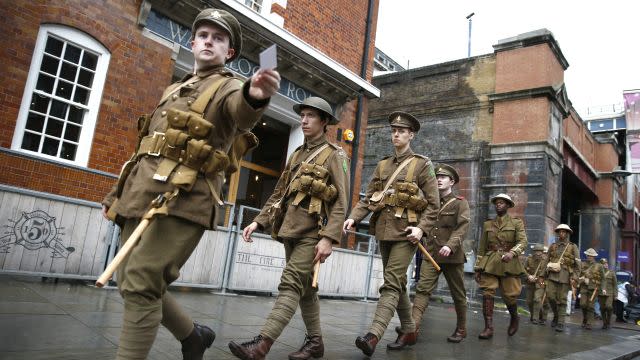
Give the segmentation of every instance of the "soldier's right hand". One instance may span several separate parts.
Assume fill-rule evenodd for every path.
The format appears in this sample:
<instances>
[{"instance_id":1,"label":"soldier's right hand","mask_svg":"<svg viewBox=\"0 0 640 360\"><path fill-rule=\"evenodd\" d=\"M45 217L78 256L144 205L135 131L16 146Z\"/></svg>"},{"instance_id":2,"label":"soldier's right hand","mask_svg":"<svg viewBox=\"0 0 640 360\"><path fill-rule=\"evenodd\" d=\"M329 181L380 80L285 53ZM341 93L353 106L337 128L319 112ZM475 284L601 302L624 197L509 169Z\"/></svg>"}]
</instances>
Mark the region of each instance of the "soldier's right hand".
<instances>
[{"instance_id":1,"label":"soldier's right hand","mask_svg":"<svg viewBox=\"0 0 640 360\"><path fill-rule=\"evenodd\" d=\"M110 220L107 214L109 210L109 206L108 208L107 206L103 204L102 207L102 215L105 219Z\"/></svg>"},{"instance_id":2,"label":"soldier's right hand","mask_svg":"<svg viewBox=\"0 0 640 360\"><path fill-rule=\"evenodd\" d=\"M528 278L529 282L534 283L536 281L536 277L532 275L529 275Z\"/></svg>"},{"instance_id":3,"label":"soldier's right hand","mask_svg":"<svg viewBox=\"0 0 640 360\"><path fill-rule=\"evenodd\" d=\"M477 283L480 283L481 279L481 273L480 271L476 271L475 274L474 278Z\"/></svg>"},{"instance_id":4,"label":"soldier's right hand","mask_svg":"<svg viewBox=\"0 0 640 360\"><path fill-rule=\"evenodd\" d=\"M355 222L355 220L351 219L346 219L343 225L343 233L345 234L352 229L353 226Z\"/></svg>"},{"instance_id":5,"label":"soldier's right hand","mask_svg":"<svg viewBox=\"0 0 640 360\"><path fill-rule=\"evenodd\" d=\"M247 242L253 242L253 240L251 237L252 233L258 228L258 224L257 222L253 222L244 228L242 236L244 241Z\"/></svg>"}]
</instances>

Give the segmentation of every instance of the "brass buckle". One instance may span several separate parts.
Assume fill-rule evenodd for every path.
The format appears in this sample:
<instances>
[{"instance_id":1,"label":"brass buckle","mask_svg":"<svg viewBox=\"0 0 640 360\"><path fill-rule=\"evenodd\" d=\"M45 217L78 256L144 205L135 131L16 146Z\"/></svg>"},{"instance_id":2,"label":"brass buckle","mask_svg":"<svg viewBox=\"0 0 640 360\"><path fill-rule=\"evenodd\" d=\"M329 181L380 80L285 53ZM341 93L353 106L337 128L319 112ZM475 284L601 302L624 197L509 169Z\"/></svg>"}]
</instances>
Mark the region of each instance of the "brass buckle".
<instances>
[{"instance_id":1,"label":"brass buckle","mask_svg":"<svg viewBox=\"0 0 640 360\"><path fill-rule=\"evenodd\" d=\"M154 133L152 137L153 141L153 149L158 149L154 152L153 153L150 149L147 153L147 155L154 156L159 156L161 155L160 150L162 150L158 147L157 140L161 135L163 140L164 140L164 137L165 133L154 131Z\"/></svg>"}]
</instances>

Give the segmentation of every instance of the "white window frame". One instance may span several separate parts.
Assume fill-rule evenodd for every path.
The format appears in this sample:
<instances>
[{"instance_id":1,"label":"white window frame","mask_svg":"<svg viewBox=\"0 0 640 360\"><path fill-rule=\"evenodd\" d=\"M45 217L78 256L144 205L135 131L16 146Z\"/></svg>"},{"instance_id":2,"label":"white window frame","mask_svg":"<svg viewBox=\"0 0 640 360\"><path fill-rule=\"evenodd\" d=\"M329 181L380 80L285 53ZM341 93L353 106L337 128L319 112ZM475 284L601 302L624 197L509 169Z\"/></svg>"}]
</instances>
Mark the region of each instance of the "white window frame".
<instances>
[{"instance_id":1,"label":"white window frame","mask_svg":"<svg viewBox=\"0 0 640 360\"><path fill-rule=\"evenodd\" d=\"M40 28L34 49L33 55L17 121L11 148L16 151L26 153L53 161L86 167L87 166L103 91L110 58L110 53L107 48L86 33L66 26L53 24L43 24ZM21 148L30 107L32 95L35 91L46 43L50 34L67 42L98 54L97 62L92 87L87 105L87 110L82 123L75 160L71 160L23 149Z\"/></svg>"},{"instance_id":2,"label":"white window frame","mask_svg":"<svg viewBox=\"0 0 640 360\"><path fill-rule=\"evenodd\" d=\"M236 0L248 8L264 17L269 17L271 10L272 0L248 0L255 3L261 2L260 7L260 11L257 11L250 6L245 4L245 0Z\"/></svg>"}]
</instances>

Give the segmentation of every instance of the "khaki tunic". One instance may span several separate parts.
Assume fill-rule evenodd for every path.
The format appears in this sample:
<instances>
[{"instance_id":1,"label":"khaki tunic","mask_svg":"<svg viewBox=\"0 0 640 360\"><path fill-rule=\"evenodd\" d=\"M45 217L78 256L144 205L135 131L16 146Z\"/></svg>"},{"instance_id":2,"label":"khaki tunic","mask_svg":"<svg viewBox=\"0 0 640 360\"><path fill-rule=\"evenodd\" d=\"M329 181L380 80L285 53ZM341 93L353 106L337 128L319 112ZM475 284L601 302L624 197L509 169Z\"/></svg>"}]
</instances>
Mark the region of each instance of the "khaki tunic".
<instances>
[{"instance_id":1,"label":"khaki tunic","mask_svg":"<svg viewBox=\"0 0 640 360\"><path fill-rule=\"evenodd\" d=\"M524 267L518 257L525 251L527 244L527 239L524 224L521 219L513 218L506 213L502 218L498 217L493 220L489 220L484 222L482 234L478 248L477 254L477 259L474 270L497 276L519 276L525 273ZM509 251L515 254L510 262L506 263L501 260L502 256Z\"/></svg>"},{"instance_id":2,"label":"khaki tunic","mask_svg":"<svg viewBox=\"0 0 640 360\"><path fill-rule=\"evenodd\" d=\"M599 301L602 308L608 310L612 309L613 301L615 299L617 299L617 280L614 272L608 269L604 271L604 277L600 287L602 288L599 292ZM602 291L605 289L606 293Z\"/></svg>"},{"instance_id":3,"label":"khaki tunic","mask_svg":"<svg viewBox=\"0 0 640 360\"><path fill-rule=\"evenodd\" d=\"M560 272L555 272L545 269L545 277L549 280L564 284L568 284L571 279L577 280L580 275L580 258L578 249L576 244L569 242L568 239L565 241L558 241L550 246L548 251L549 263L555 263L560 262ZM564 250L562 262L560 258L562 254ZM564 252L566 246L570 247Z\"/></svg>"},{"instance_id":4,"label":"khaki tunic","mask_svg":"<svg viewBox=\"0 0 640 360\"><path fill-rule=\"evenodd\" d=\"M538 258L531 254L526 260L524 268L527 276L536 276L536 280L535 283L530 283L527 278L527 285L536 289L538 288L542 288L544 284L544 275L546 267L547 261L543 255Z\"/></svg>"},{"instance_id":5,"label":"khaki tunic","mask_svg":"<svg viewBox=\"0 0 640 360\"><path fill-rule=\"evenodd\" d=\"M581 278L585 279L589 279L588 284L585 280L581 281L581 295L583 289L589 290L589 297L594 289L602 290L601 284L604 277L604 267L599 263L594 261L593 263L587 261L587 262L582 263L582 269Z\"/></svg>"},{"instance_id":6,"label":"khaki tunic","mask_svg":"<svg viewBox=\"0 0 640 360\"><path fill-rule=\"evenodd\" d=\"M340 243L342 235L342 226L344 222L348 200L350 183L349 160L343 150L339 148L334 150L324 163L324 167L328 169L330 174L327 185L333 184L337 190L336 200L331 204L322 204L323 220L315 214L309 216L308 209L310 200L308 195L297 207L287 202L286 211L283 222L277 236L279 240L286 239L311 238L316 239L326 237L336 244ZM287 179L294 176L300 164L304 161L321 146L328 143L325 134L318 139L306 142L292 154L272 194L258 216L254 220L261 228L266 229L270 227L269 220L269 210L272 204L280 199L284 194L288 185Z\"/></svg>"},{"instance_id":7,"label":"khaki tunic","mask_svg":"<svg viewBox=\"0 0 640 360\"><path fill-rule=\"evenodd\" d=\"M436 224L426 236L426 248L438 264L450 263L451 264L462 264L466 261L463 248L462 243L469 229L470 211L468 201L462 197L455 196L452 192L440 199L440 209ZM452 253L447 257L439 255L440 249L446 245L451 249Z\"/></svg>"},{"instance_id":8,"label":"khaki tunic","mask_svg":"<svg viewBox=\"0 0 640 360\"><path fill-rule=\"evenodd\" d=\"M432 163L428 158L416 154L409 148L405 153L385 158L378 163L374 171L372 179L368 185L365 197L357 203L348 218L352 219L357 223L366 217L370 211L368 207L371 196L375 192L383 189L387 181L403 161L409 157L416 156L417 162L413 180L421 190L428 205L419 215L418 224L409 224L405 210L401 218L396 218L394 208L387 206L373 214L370 221L370 234L375 235L379 241L407 241L406 227L411 225L419 227L427 235L436 223L439 206L439 193L437 187L437 183ZM395 179L395 183L405 181L410 164L400 171Z\"/></svg>"},{"instance_id":9,"label":"khaki tunic","mask_svg":"<svg viewBox=\"0 0 640 360\"><path fill-rule=\"evenodd\" d=\"M238 132L250 130L260 118L269 101L252 101L261 108L256 109L247 101L249 82L243 85L241 81L230 78L231 74L221 65L196 73L202 79L183 87L158 105L151 116L149 134L156 132L165 132L168 126L167 111L172 108L189 112L189 106L202 92L206 90L216 81L222 77L230 77L220 87L214 95L203 117L214 125L207 142L214 148L227 152L233 143L234 137ZM162 158L146 155L141 157L132 170L124 186L122 194L112 210L121 216L127 218L141 218L153 199L159 194L175 190L170 178L166 183L152 179ZM179 196L168 203L169 214L191 221L209 228L214 228L216 204L205 178L200 174L190 192L181 191ZM225 175L221 172L217 178L212 179L215 191L219 194ZM111 207L115 198L115 186L103 201L104 206ZM189 80L191 76L187 76L182 82Z\"/></svg>"}]
</instances>

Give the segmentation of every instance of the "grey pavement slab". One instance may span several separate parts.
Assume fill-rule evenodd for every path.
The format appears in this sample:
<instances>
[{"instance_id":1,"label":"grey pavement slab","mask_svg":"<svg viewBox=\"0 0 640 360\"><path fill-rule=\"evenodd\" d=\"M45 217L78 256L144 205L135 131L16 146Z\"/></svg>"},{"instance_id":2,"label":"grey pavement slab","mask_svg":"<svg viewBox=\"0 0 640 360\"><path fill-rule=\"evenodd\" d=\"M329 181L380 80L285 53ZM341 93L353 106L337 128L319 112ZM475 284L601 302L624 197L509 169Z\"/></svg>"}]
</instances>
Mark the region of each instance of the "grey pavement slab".
<instances>
[{"instance_id":1,"label":"grey pavement slab","mask_svg":"<svg viewBox=\"0 0 640 360\"><path fill-rule=\"evenodd\" d=\"M0 274L0 359L114 359L117 348L123 308L122 301L116 289L98 289L85 282L74 281L44 282L39 278ZM480 341L476 336L484 327L480 309L472 308L468 310L468 338L459 344L446 343L446 337L452 332L455 325L455 313L451 305L432 303L427 311L418 344L401 351L386 351L386 345L397 338L393 328L400 323L395 317L384 335L371 359L518 359L626 359L640 354L639 332L628 326L602 331L596 323L596 330L587 331L580 328L577 314L573 315L565 333L557 333L548 326L531 325L523 315L518 333L512 337L506 335L509 318L505 311L497 310L495 314L495 334L493 340ZM188 291L172 288L172 294L195 320L212 328L217 334L214 344L205 354L205 359L234 359L227 346L229 340L246 341L257 335L275 301L273 297L239 295L226 296L203 291ZM336 299L321 299L322 328L325 345L325 359L367 359L354 345L355 337L367 333L377 302ZM298 312L273 346L267 359L286 359L289 353L298 349L303 342L305 327ZM179 342L165 329L161 327L148 359L160 360L181 358Z\"/></svg>"}]
</instances>

